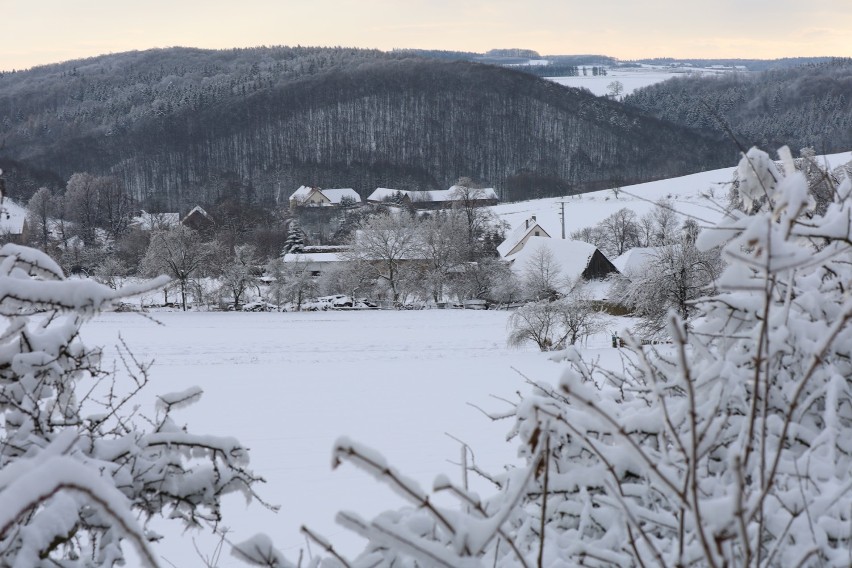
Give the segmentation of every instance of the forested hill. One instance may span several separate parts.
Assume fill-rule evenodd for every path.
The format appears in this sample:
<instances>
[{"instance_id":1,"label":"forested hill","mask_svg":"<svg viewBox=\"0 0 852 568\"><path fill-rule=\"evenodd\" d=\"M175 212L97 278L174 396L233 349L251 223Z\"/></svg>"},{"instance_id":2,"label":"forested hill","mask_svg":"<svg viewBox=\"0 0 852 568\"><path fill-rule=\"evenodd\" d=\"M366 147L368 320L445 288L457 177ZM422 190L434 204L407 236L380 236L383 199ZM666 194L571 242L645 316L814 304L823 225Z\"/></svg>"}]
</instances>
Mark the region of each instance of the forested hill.
<instances>
[{"instance_id":1,"label":"forested hill","mask_svg":"<svg viewBox=\"0 0 852 568\"><path fill-rule=\"evenodd\" d=\"M399 54L360 50L281 47L218 51L177 48L117 54L0 75L0 160L12 161L68 179L73 172L116 173L142 202L172 209L216 201L234 191L264 202L304 184L353 187L365 195L378 186L418 189L446 188L462 175L495 186L506 199L519 199L659 178L725 165L733 159L734 152L687 129L650 118L620 104L515 71L467 62L418 59Z\"/></svg>"},{"instance_id":2,"label":"forested hill","mask_svg":"<svg viewBox=\"0 0 852 568\"><path fill-rule=\"evenodd\" d=\"M723 124L727 124L744 146L758 145L770 150L786 144L795 152L808 146L823 154L852 149L852 59L836 59L828 62L756 73L735 73L712 76L678 78L644 88L625 98L625 102L660 118L715 134L719 138L729 138Z\"/></svg>"}]
</instances>

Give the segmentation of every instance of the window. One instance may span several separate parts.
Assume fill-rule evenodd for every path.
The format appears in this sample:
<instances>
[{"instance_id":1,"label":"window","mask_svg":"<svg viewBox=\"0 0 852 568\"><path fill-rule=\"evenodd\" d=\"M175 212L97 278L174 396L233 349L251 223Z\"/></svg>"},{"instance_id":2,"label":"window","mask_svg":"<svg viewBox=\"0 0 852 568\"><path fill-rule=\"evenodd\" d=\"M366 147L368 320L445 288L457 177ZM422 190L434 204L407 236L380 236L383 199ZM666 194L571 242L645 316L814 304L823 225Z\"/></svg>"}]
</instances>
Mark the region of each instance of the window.
<instances>
[{"instance_id":1,"label":"window","mask_svg":"<svg viewBox=\"0 0 852 568\"><path fill-rule=\"evenodd\" d=\"M539 231L535 231L534 235L536 236L540 236L540 232Z\"/></svg>"}]
</instances>

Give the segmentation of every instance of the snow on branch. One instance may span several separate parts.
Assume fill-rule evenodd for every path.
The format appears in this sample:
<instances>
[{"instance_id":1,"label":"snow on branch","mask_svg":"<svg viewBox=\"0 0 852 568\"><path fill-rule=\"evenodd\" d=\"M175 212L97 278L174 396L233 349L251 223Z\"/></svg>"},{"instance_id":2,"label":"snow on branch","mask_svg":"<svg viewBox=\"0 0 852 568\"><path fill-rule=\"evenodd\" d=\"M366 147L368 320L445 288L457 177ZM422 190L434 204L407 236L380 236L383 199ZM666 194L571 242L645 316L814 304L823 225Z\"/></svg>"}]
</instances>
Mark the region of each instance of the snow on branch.
<instances>
[{"instance_id":1,"label":"snow on branch","mask_svg":"<svg viewBox=\"0 0 852 568\"><path fill-rule=\"evenodd\" d=\"M200 388L160 396L151 416L142 416L134 399L147 385L150 365L137 361L126 347L118 352L125 372L103 370L100 350L86 347L79 338L81 327L89 318L121 299L158 288L168 281L162 278L115 290L88 280L66 280L58 266L42 252L13 245L0 247L0 313L6 326L0 332L0 559L0 566L112 566L126 562L122 543L130 541L148 566L158 565L147 541L155 538L145 525L154 517L169 517L188 527L221 521L221 497L239 491L249 500L257 498L254 487L263 480L248 469L248 450L233 438L196 434L175 424L171 413L200 399ZM81 379L95 379L93 385L80 393Z\"/></svg>"}]
</instances>

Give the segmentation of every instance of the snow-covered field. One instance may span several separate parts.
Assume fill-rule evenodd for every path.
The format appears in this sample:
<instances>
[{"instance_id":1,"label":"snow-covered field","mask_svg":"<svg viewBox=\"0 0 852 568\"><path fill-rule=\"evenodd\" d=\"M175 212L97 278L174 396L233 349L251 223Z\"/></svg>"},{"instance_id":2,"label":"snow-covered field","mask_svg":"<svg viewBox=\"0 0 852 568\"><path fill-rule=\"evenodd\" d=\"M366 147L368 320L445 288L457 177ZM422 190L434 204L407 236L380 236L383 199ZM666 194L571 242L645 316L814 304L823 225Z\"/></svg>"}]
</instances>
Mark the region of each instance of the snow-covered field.
<instances>
[{"instance_id":1,"label":"snow-covered field","mask_svg":"<svg viewBox=\"0 0 852 568\"><path fill-rule=\"evenodd\" d=\"M621 96L625 96L638 89L676 77L681 77L687 74L712 75L731 72L730 70L701 68L692 68L682 67L672 68L668 67L643 65L635 68L607 68L607 75L592 76L591 66L587 66L588 75L572 77L552 77L548 79L560 84L572 87L587 89L597 96L607 95L611 92L609 85L614 81L620 82L624 88Z\"/></svg>"},{"instance_id":2,"label":"snow-covered field","mask_svg":"<svg viewBox=\"0 0 852 568\"><path fill-rule=\"evenodd\" d=\"M509 407L491 396L513 399L528 390L521 373L535 380L555 381L561 368L538 351L506 348L506 311L430 310L290 313L155 313L162 326L133 313L106 313L83 329L88 344L105 346L109 358L120 334L138 358L155 360L145 401L153 401L154 394L178 391L199 384L206 393L199 403L175 415L194 432L234 436L251 448L252 467L268 481L259 491L266 500L282 507L276 515L255 503L247 508L240 498L227 498L224 523L235 532L230 536L237 542L265 531L292 560L306 544L298 529L303 523L328 537L349 555L360 549L360 541L332 521L337 510L352 510L367 517L403 503L385 487L348 465L331 471L331 449L336 438L343 435L376 448L399 469L429 489L435 475L445 473L458 480L460 447L447 433L471 444L479 466L493 472L515 459L515 444L505 441L512 421L492 422L468 403L499 412ZM213 555L216 540L208 535L182 534L162 522L154 527L168 538L156 548L166 561L180 567L202 565L193 547L193 537L204 555ZM611 357L615 354L602 336L590 344ZM227 557L219 566L241 565ZM480 481L475 487L488 491Z\"/></svg>"}]
</instances>

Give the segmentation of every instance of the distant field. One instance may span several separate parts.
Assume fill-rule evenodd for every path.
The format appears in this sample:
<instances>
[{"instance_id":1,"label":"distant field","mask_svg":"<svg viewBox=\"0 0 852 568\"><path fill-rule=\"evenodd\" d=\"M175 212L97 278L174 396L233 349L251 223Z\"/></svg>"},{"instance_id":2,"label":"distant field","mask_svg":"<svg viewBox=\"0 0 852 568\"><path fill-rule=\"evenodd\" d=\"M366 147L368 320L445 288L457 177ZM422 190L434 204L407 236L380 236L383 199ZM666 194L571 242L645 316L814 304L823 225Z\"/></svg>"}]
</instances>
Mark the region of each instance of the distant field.
<instances>
[{"instance_id":1,"label":"distant field","mask_svg":"<svg viewBox=\"0 0 852 568\"><path fill-rule=\"evenodd\" d=\"M602 96L610 93L608 85L614 81L618 81L622 83L624 89L622 96L628 95L637 89L657 83L675 77L681 76L685 73L714 74L729 72L716 69L702 69L694 68L687 71L683 68L670 69L663 67L617 68L609 68L606 76L593 76L589 66L587 76L567 77L554 77L549 79L560 84L572 87L584 87L596 95Z\"/></svg>"}]
</instances>

